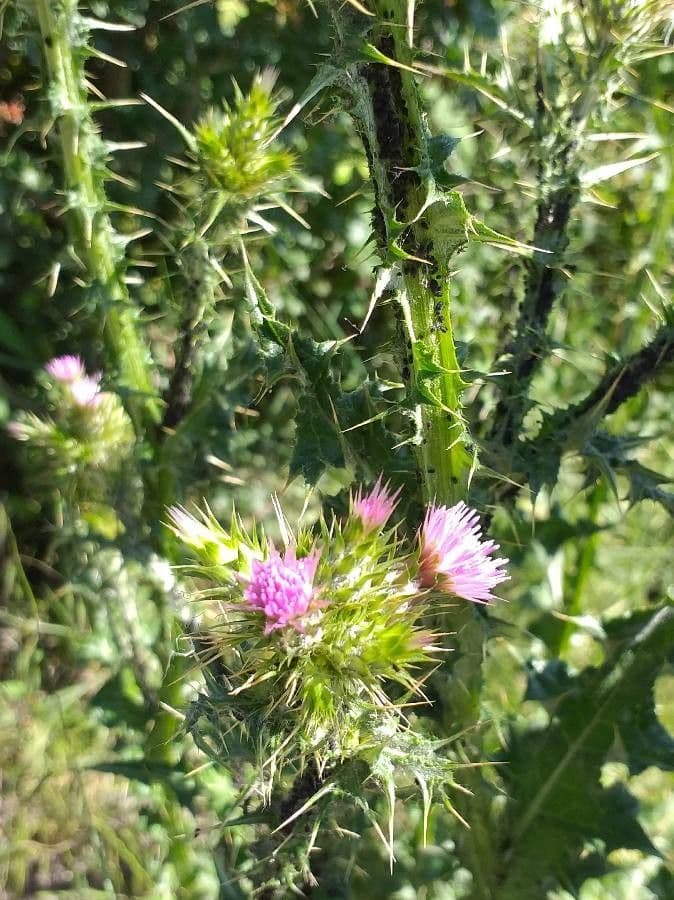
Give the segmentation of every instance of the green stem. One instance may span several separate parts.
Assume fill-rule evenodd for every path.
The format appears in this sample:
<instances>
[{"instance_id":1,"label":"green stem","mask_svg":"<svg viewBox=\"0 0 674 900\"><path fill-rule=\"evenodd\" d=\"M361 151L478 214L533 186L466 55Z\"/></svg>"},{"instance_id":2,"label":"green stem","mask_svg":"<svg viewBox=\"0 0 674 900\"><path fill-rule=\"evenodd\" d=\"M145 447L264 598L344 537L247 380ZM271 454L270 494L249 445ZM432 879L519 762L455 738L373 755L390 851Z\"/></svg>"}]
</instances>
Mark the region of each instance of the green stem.
<instances>
[{"instance_id":1,"label":"green stem","mask_svg":"<svg viewBox=\"0 0 674 900\"><path fill-rule=\"evenodd\" d=\"M169 708L178 710L185 705L185 684L184 680L189 664L185 657L171 650L171 654L159 692L159 701L165 705L157 709L153 726L144 743L144 759L171 765L175 764L180 755L182 745L174 739L181 726L179 719ZM179 620L175 617L170 627L168 646L172 649L185 632Z\"/></svg>"},{"instance_id":2,"label":"green stem","mask_svg":"<svg viewBox=\"0 0 674 900\"><path fill-rule=\"evenodd\" d=\"M103 179L105 148L97 135L88 104L84 60L87 54L85 22L78 13L76 0L36 0L37 17L41 33L44 62L53 117L56 121L62 159L67 214L73 254L82 265L89 279L99 287L106 300L103 331L108 354L119 368L122 386L130 392L127 405L138 431L158 420L158 406L152 383L149 354L138 332L136 317L123 276L124 267L123 240L114 230L108 214Z\"/></svg>"},{"instance_id":3,"label":"green stem","mask_svg":"<svg viewBox=\"0 0 674 900\"><path fill-rule=\"evenodd\" d=\"M394 283L401 310L401 356L410 373L408 397L415 404L417 460L422 480L423 499L451 503L465 497L471 465L467 431L461 413L461 393L464 385L460 376L453 336L450 309L450 260L467 242L467 214L458 195L440 193L433 177L428 144L429 135L414 73L409 68L414 59L407 43L407 3L402 0L379 0L375 5L377 20L367 37L370 53L377 61L349 66L349 87L352 102L351 111L363 139L375 191L375 225L382 255ZM350 27L342 24L337 33L348 34Z\"/></svg>"},{"instance_id":4,"label":"green stem","mask_svg":"<svg viewBox=\"0 0 674 900\"><path fill-rule=\"evenodd\" d=\"M376 21L365 34L365 50L377 61L347 65L348 77L342 82L366 151L375 195L374 225L381 253L400 307L400 353L409 402L415 404L417 456L423 499L450 504L466 497L473 460L469 451L470 439L462 414L461 394L465 386L460 373L452 327L450 301L450 264L468 241L470 218L458 193L441 191L435 180L431 163L430 140L415 75L410 69L415 59L407 43L407 0L375 0ZM437 674L436 688L445 734L465 732L462 749L468 761L479 757L475 727L479 720L485 635L484 619L471 604L462 604L443 614L443 629L455 635L452 664ZM491 793L477 769L467 768L460 775L471 795L457 794L454 805L471 826L459 839L460 852L475 877L474 897L491 897L495 855L490 820ZM346 42L356 32L359 52L363 51L363 21L352 13L335 13L336 30L346 58L354 59Z\"/></svg>"},{"instance_id":5,"label":"green stem","mask_svg":"<svg viewBox=\"0 0 674 900\"><path fill-rule=\"evenodd\" d=\"M414 346L429 349L432 362L444 371L427 383L432 394L440 400L439 405L423 404L421 408L423 442L419 458L422 467L426 501L437 499L442 502L453 503L465 497L467 490L468 460L465 443L467 433L461 414L461 394L463 383L460 377L449 308L450 283L448 278L442 283L440 296L435 296L419 278L407 276L405 282L413 327L411 368L416 384L422 379L423 373L419 371L423 364L414 357Z\"/></svg>"}]
</instances>

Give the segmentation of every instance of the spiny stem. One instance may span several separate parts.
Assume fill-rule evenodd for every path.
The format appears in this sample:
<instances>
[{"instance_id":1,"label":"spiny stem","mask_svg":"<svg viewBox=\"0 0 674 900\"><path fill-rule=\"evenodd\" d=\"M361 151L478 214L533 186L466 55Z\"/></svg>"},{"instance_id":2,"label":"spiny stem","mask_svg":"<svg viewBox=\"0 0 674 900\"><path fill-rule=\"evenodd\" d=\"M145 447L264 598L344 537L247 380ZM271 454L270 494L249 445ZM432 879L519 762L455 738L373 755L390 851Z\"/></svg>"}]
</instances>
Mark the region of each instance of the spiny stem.
<instances>
[{"instance_id":1,"label":"spiny stem","mask_svg":"<svg viewBox=\"0 0 674 900\"><path fill-rule=\"evenodd\" d=\"M467 429L462 416L461 393L465 386L459 370L450 311L450 260L467 244L469 216L458 193L439 191L433 176L429 151L429 136L424 116L408 41L408 3L403 0L379 0L374 5L377 17L367 36L377 52L389 60L349 66L348 91L351 112L364 144L375 194L374 224L381 254L389 270L400 310L401 353L409 396L416 404L421 424L417 457L424 499L452 503L466 497L472 462ZM447 681L439 674L439 691L447 732L471 730L479 719L485 632L482 616L468 603L446 612L448 631L455 633L459 652ZM481 875L476 889L478 897L490 897L494 852L488 825L489 796L478 773L468 770L472 796L458 798L457 807L472 825L463 842L465 855ZM345 40L350 28L336 15L336 33Z\"/></svg>"},{"instance_id":2,"label":"spiny stem","mask_svg":"<svg viewBox=\"0 0 674 900\"><path fill-rule=\"evenodd\" d=\"M409 68L413 58L407 43L407 3L397 0L382 0L375 4L377 19L368 37L372 39L377 61L350 67L353 115L363 139L375 191L375 226L383 257L392 272L403 319L401 350L405 368L410 370L409 396L416 403L420 432L416 437L418 462L424 499L452 503L466 495L471 459L466 447L468 435L461 413L461 392L464 386L460 376L451 326L449 265L451 256L466 243L465 233L449 248L443 233L464 223L465 209L437 193L428 151L428 133L414 73Z\"/></svg>"},{"instance_id":3,"label":"spiny stem","mask_svg":"<svg viewBox=\"0 0 674 900\"><path fill-rule=\"evenodd\" d=\"M207 330L204 320L206 311L215 304L216 274L210 262L208 244L201 238L193 237L176 258L181 274L176 278L183 313L179 328L179 342L176 352L175 365L164 400L166 405L162 423L163 428L175 429L188 414L192 400L194 370L198 362L199 350Z\"/></svg>"},{"instance_id":4,"label":"spiny stem","mask_svg":"<svg viewBox=\"0 0 674 900\"><path fill-rule=\"evenodd\" d=\"M547 62L539 59L535 88L537 102L535 124L536 145L542 150L538 162L538 205L532 244L536 249L527 263L524 293L513 335L506 348L502 364L509 371L500 382L501 396L494 413L488 439L492 445L514 450L530 405L529 392L534 376L549 353L547 327L551 312L564 289L567 279L562 267L569 243L569 226L572 213L581 196L580 170L590 117L605 105L631 64L637 60L640 44L658 25L660 12L645 5L632 19L623 21L620 5L591 4L588 8L581 7L579 13L585 50L568 70L561 54ZM573 77L575 90L555 90L555 76L561 82L565 75ZM569 18L566 28L577 28Z\"/></svg>"},{"instance_id":5,"label":"spiny stem","mask_svg":"<svg viewBox=\"0 0 674 900\"><path fill-rule=\"evenodd\" d=\"M573 407L573 416L577 418L584 415L593 409L602 406L605 416L612 413L650 381L654 380L660 373L674 362L674 324L664 324L656 333L651 341L639 350L622 361L609 368L593 391Z\"/></svg>"},{"instance_id":6,"label":"spiny stem","mask_svg":"<svg viewBox=\"0 0 674 900\"><path fill-rule=\"evenodd\" d=\"M581 440L586 440L604 417L614 412L626 401L637 394L645 385L674 364L674 325L668 323L661 326L649 343L625 359L610 367L593 390L578 402L567 408L557 410L543 418L537 437L523 444L520 453L525 462L542 453L559 458Z\"/></svg>"},{"instance_id":7,"label":"spiny stem","mask_svg":"<svg viewBox=\"0 0 674 900\"><path fill-rule=\"evenodd\" d=\"M461 392L463 384L459 374L459 365L455 349L449 305L450 283L448 279L440 286L440 294L433 294L419 277L407 275L404 279L405 293L400 302L409 302L410 318L414 331L411 336L412 356L410 367L417 382L420 378L419 368L414 358L414 345L420 342L431 349L432 359L443 371L430 387L435 390L442 406L421 405L423 445L419 456L425 485L425 499L451 503L465 497L467 472L465 442L466 431L461 414Z\"/></svg>"},{"instance_id":8,"label":"spiny stem","mask_svg":"<svg viewBox=\"0 0 674 900\"><path fill-rule=\"evenodd\" d=\"M536 81L537 110L536 131L542 147L546 133L552 130L554 144L549 153L540 158L538 169L539 197L532 244L536 248L527 263L524 293L513 335L505 351L504 367L509 371L500 381L501 396L493 416L490 438L508 448L516 442L527 409L529 385L546 355L547 343L546 328L550 315L567 279L560 267L569 243L568 227L571 215L580 195L577 155L586 117L580 119L571 112L568 123L556 123L552 129L540 74Z\"/></svg>"},{"instance_id":9,"label":"spiny stem","mask_svg":"<svg viewBox=\"0 0 674 900\"><path fill-rule=\"evenodd\" d=\"M124 266L123 240L115 231L109 218L103 180L104 148L96 133L88 105L84 64L87 28L78 12L76 0L36 0L36 12L42 38L42 47L50 101L60 144L64 175L68 223L74 256L81 262L90 281L98 286L105 297L103 332L109 356L119 369L122 385L130 392L127 405L137 430L141 431L158 420L158 405L152 384L148 352L138 332L136 317L123 276Z\"/></svg>"}]
</instances>

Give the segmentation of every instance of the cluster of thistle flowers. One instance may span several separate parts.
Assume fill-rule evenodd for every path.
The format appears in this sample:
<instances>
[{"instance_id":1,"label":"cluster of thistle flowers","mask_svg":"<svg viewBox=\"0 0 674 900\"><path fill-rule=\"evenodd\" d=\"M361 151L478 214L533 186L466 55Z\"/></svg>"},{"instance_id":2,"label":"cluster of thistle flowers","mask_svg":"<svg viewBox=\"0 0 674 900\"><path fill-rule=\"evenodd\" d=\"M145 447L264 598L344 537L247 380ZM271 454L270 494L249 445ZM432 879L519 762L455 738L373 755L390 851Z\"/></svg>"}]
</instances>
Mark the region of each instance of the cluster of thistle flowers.
<instances>
[{"instance_id":1,"label":"cluster of thistle flowers","mask_svg":"<svg viewBox=\"0 0 674 900\"><path fill-rule=\"evenodd\" d=\"M495 556L497 544L482 538L478 514L462 503L449 507L432 503L412 545L398 538L398 529L390 525L399 497L379 480L370 492L357 491L345 520L321 521L320 536L300 531L294 538L281 517L287 541L282 553L261 531L252 537L245 533L235 515L227 532L208 510L195 516L180 507L170 509L170 528L195 552L201 563L189 571L212 584L198 595L208 602L203 644L224 663L229 691L226 705L241 701L239 720L257 721L260 733L251 736L256 744L274 746L274 738L297 737L298 751L318 753L329 745L329 757L345 759L380 741L382 729L404 727L396 706L419 692L424 667L441 649L438 637L428 626L428 618L442 609L443 597L456 602L487 603L494 599L494 588L506 579L506 559ZM386 692L391 681L399 683L396 704Z\"/></svg>"},{"instance_id":2,"label":"cluster of thistle flowers","mask_svg":"<svg viewBox=\"0 0 674 900\"><path fill-rule=\"evenodd\" d=\"M39 463L50 473L74 474L84 467L105 470L116 467L131 449L133 442L132 424L116 394L101 390L101 373L88 374L80 356L64 355L50 360L44 367L43 383L49 415L39 416L31 412L21 411L7 427L12 437L27 444L33 454L33 463Z\"/></svg>"}]
</instances>

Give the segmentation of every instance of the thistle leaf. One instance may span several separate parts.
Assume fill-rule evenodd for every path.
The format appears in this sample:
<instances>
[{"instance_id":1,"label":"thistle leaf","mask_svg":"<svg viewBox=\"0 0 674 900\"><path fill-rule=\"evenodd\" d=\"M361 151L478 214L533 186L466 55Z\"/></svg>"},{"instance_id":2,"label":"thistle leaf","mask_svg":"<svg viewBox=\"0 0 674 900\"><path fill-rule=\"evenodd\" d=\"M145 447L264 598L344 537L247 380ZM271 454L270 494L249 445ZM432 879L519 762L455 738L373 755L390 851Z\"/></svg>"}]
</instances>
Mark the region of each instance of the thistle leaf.
<instances>
[{"instance_id":1,"label":"thistle leaf","mask_svg":"<svg viewBox=\"0 0 674 900\"><path fill-rule=\"evenodd\" d=\"M327 419L323 410L315 398L308 394L304 394L299 403L296 419L297 435L292 459L290 465L290 476L302 475L309 484L315 484L328 467L344 467L345 461L343 445L334 426Z\"/></svg>"}]
</instances>

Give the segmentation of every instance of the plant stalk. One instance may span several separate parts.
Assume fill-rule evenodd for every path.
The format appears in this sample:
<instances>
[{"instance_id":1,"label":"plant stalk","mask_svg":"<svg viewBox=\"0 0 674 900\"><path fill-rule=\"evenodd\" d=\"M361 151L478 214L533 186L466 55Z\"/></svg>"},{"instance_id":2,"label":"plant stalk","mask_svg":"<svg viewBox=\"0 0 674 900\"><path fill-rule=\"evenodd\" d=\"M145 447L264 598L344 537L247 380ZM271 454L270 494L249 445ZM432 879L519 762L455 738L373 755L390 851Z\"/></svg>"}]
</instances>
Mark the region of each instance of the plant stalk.
<instances>
[{"instance_id":1,"label":"plant stalk","mask_svg":"<svg viewBox=\"0 0 674 900\"><path fill-rule=\"evenodd\" d=\"M52 116L55 121L61 150L67 218L73 255L82 266L90 282L98 287L104 298L103 333L108 355L119 370L121 384L128 393L126 404L138 433L157 421L159 408L152 383L148 352L139 334L137 320L124 279L124 243L113 227L108 213L104 182L105 148L97 134L88 103L84 62L88 52L86 23L79 14L76 0L36 0L37 17L42 38L42 48Z\"/></svg>"},{"instance_id":2,"label":"plant stalk","mask_svg":"<svg viewBox=\"0 0 674 900\"><path fill-rule=\"evenodd\" d=\"M409 438L416 448L423 500L452 503L466 496L472 460L467 448L468 434L461 412L461 392L465 386L460 375L451 325L449 265L452 257L467 243L465 208L456 195L443 195L437 188L432 172L428 143L429 136L414 73L407 68L414 62L407 41L407 4L399 0L374 3L377 20L364 37L371 61L347 65L347 78L343 80L349 110L359 130L366 152L375 194L374 227L384 265L390 276L390 285L399 304L400 363L407 386L407 406L417 431ZM349 11L333 11L336 32L348 55L354 31L362 30L362 18Z\"/></svg>"},{"instance_id":3,"label":"plant stalk","mask_svg":"<svg viewBox=\"0 0 674 900\"><path fill-rule=\"evenodd\" d=\"M364 33L371 62L348 65L344 84L349 109L363 141L375 194L373 223L382 259L390 274L390 284L398 301L401 367L418 428L415 441L423 501L450 504L466 498L474 462L467 428L463 418L461 397L465 384L461 377L452 329L450 295L450 266L453 258L468 242L470 218L458 193L441 191L433 174L428 131L413 66L414 58L408 42L408 3L403 0L378 0L373 4L377 21ZM463 751L468 761L476 758L475 727L479 720L485 629L481 615L471 604L458 604L443 615L443 626L455 635L456 654L450 671L438 672L437 691L443 734L464 732ZM476 769L466 768L461 779L471 793L457 795L455 807L472 828L460 837L461 853L477 875L474 897L489 898L495 852L489 829L490 792ZM348 60L348 40L362 24L352 13L333 14L339 43Z\"/></svg>"}]
</instances>

